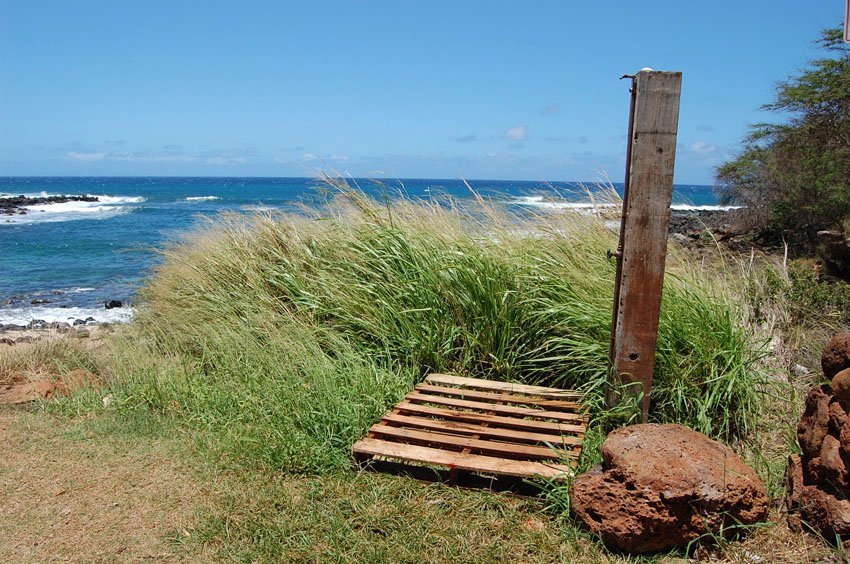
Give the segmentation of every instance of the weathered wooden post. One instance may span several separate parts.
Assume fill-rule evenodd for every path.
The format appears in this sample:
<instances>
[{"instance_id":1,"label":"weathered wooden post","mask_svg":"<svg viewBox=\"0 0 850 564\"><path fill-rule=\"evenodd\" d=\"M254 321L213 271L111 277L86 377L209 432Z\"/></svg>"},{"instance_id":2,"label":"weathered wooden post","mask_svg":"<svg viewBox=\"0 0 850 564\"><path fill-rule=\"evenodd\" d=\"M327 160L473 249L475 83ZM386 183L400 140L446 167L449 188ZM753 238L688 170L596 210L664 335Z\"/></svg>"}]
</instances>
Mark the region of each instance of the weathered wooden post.
<instances>
[{"instance_id":1,"label":"weathered wooden post","mask_svg":"<svg viewBox=\"0 0 850 564\"><path fill-rule=\"evenodd\" d=\"M609 384L607 398L609 407L618 404L622 393L643 394L642 406L643 420L647 418L651 390L664 274L671 203L682 72L666 72L643 69L632 78L632 99L627 146L627 163L619 244L617 252L617 272L609 360Z\"/></svg>"}]
</instances>

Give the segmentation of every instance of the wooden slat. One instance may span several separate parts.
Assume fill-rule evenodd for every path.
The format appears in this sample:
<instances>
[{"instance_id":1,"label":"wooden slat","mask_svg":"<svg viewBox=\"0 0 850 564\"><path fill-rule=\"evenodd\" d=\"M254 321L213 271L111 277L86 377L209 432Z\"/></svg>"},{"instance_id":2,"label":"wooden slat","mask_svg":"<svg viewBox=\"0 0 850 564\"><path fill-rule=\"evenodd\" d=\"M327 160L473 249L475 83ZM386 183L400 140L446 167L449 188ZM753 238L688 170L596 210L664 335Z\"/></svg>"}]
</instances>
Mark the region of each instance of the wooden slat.
<instances>
[{"instance_id":1,"label":"wooden slat","mask_svg":"<svg viewBox=\"0 0 850 564\"><path fill-rule=\"evenodd\" d=\"M365 438L355 443L353 450L355 454L370 456L379 456L470 471L524 477L538 476L545 478L567 478L573 474L569 466L529 461L509 460L480 455L446 451L428 447L387 442L371 438Z\"/></svg>"},{"instance_id":2,"label":"wooden slat","mask_svg":"<svg viewBox=\"0 0 850 564\"><path fill-rule=\"evenodd\" d=\"M446 445L450 447L465 448L498 456L506 456L510 458L523 458L549 460L558 460L572 456L572 452L559 450L553 448L500 442L489 440L484 440L441 433L400 428L381 424L377 424L371 428L370 432L379 437L389 437L407 443L425 444L435 446Z\"/></svg>"},{"instance_id":3,"label":"wooden slat","mask_svg":"<svg viewBox=\"0 0 850 564\"><path fill-rule=\"evenodd\" d=\"M459 397L470 400L500 402L511 404L530 405L558 409L566 411L578 411L584 409L581 403L569 401L540 399L533 396L488 392L464 388L440 386L424 383L415 385L415 390L436 394Z\"/></svg>"},{"instance_id":4,"label":"wooden slat","mask_svg":"<svg viewBox=\"0 0 850 564\"><path fill-rule=\"evenodd\" d=\"M489 427L468 423L411 416L393 413L389 413L383 417L383 422L410 427L472 435L478 435L500 440L543 444L576 446L582 444L582 438L572 435L559 435L539 433L509 429Z\"/></svg>"},{"instance_id":5,"label":"wooden slat","mask_svg":"<svg viewBox=\"0 0 850 564\"><path fill-rule=\"evenodd\" d=\"M578 392L562 389L503 382L500 382L441 374L431 374L424 378L426 382L433 384L446 384L484 390L494 390L511 393L536 395L541 398L566 400L571 399L578 400L582 397Z\"/></svg>"},{"instance_id":6,"label":"wooden slat","mask_svg":"<svg viewBox=\"0 0 850 564\"><path fill-rule=\"evenodd\" d=\"M510 415L521 417L533 417L541 419L550 419L578 423L584 422L587 417L577 414L543 410L530 408L494 404L439 396L415 392L411 392L404 399L415 403L428 403L474 410L489 411L495 414Z\"/></svg>"},{"instance_id":7,"label":"wooden slat","mask_svg":"<svg viewBox=\"0 0 850 564\"><path fill-rule=\"evenodd\" d=\"M478 423L487 423L503 427L535 431L544 431L564 434L577 433L584 433L586 425L580 425L540 421L482 414L478 413L431 407L402 401L395 407L401 411L423 415L429 415L448 419Z\"/></svg>"}]
</instances>

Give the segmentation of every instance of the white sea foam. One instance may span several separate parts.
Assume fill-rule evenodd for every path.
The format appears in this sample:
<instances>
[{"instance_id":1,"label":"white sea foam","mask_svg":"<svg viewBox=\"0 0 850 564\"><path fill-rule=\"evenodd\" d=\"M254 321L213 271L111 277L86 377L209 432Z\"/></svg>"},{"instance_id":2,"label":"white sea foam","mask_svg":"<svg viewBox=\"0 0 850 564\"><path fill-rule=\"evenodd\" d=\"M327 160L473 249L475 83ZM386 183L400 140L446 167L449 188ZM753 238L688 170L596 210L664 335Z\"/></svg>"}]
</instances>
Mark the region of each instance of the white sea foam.
<instances>
[{"instance_id":1,"label":"white sea foam","mask_svg":"<svg viewBox=\"0 0 850 564\"><path fill-rule=\"evenodd\" d=\"M94 291L96 290L96 288L90 287L76 287L67 290L63 290L63 293L70 294L84 293Z\"/></svg>"},{"instance_id":2,"label":"white sea foam","mask_svg":"<svg viewBox=\"0 0 850 564\"><path fill-rule=\"evenodd\" d=\"M84 201L70 201L62 203L49 203L25 206L26 214L17 214L6 216L0 216L0 224L25 224L47 222L57 222L84 219L104 219L128 212L136 208L125 205L145 202L145 198L140 196L126 196L88 195L95 197L97 201L88 202ZM29 195L29 197L49 197L49 194L42 193L37 195Z\"/></svg>"},{"instance_id":3,"label":"white sea foam","mask_svg":"<svg viewBox=\"0 0 850 564\"><path fill-rule=\"evenodd\" d=\"M185 200L188 201L211 201L218 200L221 198L217 196L213 196L209 195L211 196L196 196L186 197Z\"/></svg>"},{"instance_id":4,"label":"white sea foam","mask_svg":"<svg viewBox=\"0 0 850 564\"><path fill-rule=\"evenodd\" d=\"M675 211L726 211L743 208L743 206L732 206L710 205L699 205L677 204L672 204L671 209Z\"/></svg>"},{"instance_id":5,"label":"white sea foam","mask_svg":"<svg viewBox=\"0 0 850 564\"><path fill-rule=\"evenodd\" d=\"M6 308L0 308L0 324L8 324L25 325L34 320L43 320L47 322L72 322L76 319L86 319L90 317L99 322L119 323L128 322L132 319L134 312L133 308L127 307L108 309L102 307L94 308L71 307L67 308L32 306L34 307Z\"/></svg>"},{"instance_id":6,"label":"white sea foam","mask_svg":"<svg viewBox=\"0 0 850 564\"><path fill-rule=\"evenodd\" d=\"M618 204L607 202L572 202L561 200L555 200L547 199L543 196L522 196L511 201L512 204L541 208L556 209L589 210L611 208Z\"/></svg>"},{"instance_id":7,"label":"white sea foam","mask_svg":"<svg viewBox=\"0 0 850 564\"><path fill-rule=\"evenodd\" d=\"M22 195L22 196L30 198L47 197L54 195L59 195L57 194L48 194L45 190L37 193L6 193L0 194L0 198L14 198Z\"/></svg>"},{"instance_id":8,"label":"white sea foam","mask_svg":"<svg viewBox=\"0 0 850 564\"><path fill-rule=\"evenodd\" d=\"M621 204L606 202L572 202L561 200L555 200L547 199L543 196L526 196L518 197L510 202L513 204L548 209L565 209L581 211L585 211L603 209L609 209L615 207ZM697 205L673 203L670 208L675 211L727 211L735 209L741 209L743 206Z\"/></svg>"},{"instance_id":9,"label":"white sea foam","mask_svg":"<svg viewBox=\"0 0 850 564\"><path fill-rule=\"evenodd\" d=\"M269 212L280 211L281 208L277 207L262 205L243 205L240 209L244 211L261 212Z\"/></svg>"}]
</instances>

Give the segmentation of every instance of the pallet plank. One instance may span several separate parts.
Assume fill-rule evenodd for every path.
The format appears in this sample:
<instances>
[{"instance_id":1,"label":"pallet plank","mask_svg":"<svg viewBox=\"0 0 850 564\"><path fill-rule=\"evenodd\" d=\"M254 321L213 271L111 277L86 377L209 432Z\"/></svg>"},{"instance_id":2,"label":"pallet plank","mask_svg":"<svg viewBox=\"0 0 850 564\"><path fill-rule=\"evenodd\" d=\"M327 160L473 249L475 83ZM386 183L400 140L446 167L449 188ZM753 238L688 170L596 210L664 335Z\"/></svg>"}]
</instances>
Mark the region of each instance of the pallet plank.
<instances>
[{"instance_id":1,"label":"pallet plank","mask_svg":"<svg viewBox=\"0 0 850 564\"><path fill-rule=\"evenodd\" d=\"M475 389L504 391L502 392L536 395L541 398L550 399L559 399L564 400L569 399L580 400L581 394L575 391L563 389L494 381L441 374L431 374L424 378L426 382L433 384L444 384L467 387Z\"/></svg>"},{"instance_id":2,"label":"pallet plank","mask_svg":"<svg viewBox=\"0 0 850 564\"><path fill-rule=\"evenodd\" d=\"M533 396L488 392L464 388L440 386L424 383L415 385L415 390L434 394L438 394L480 401L502 402L510 404L537 406L568 411L578 411L583 409L582 403L570 401L540 399Z\"/></svg>"},{"instance_id":3,"label":"pallet plank","mask_svg":"<svg viewBox=\"0 0 850 564\"><path fill-rule=\"evenodd\" d=\"M582 444L582 438L571 435L560 435L539 433L509 429L489 427L474 424L405 415L393 413L389 413L383 417L382 421L395 425L425 429L472 435L478 435L504 441L512 441L528 443L575 446Z\"/></svg>"},{"instance_id":4,"label":"pallet plank","mask_svg":"<svg viewBox=\"0 0 850 564\"><path fill-rule=\"evenodd\" d=\"M455 484L458 477L457 471L482 474L516 478L564 478L570 476L580 454L588 422L586 410L579 401L582 395L575 391L438 374L431 374L370 429L366 437L354 444L352 454L359 460L373 459L379 464L372 469L388 469L381 465L395 461L412 469L420 465L448 468L448 482Z\"/></svg>"},{"instance_id":5,"label":"pallet plank","mask_svg":"<svg viewBox=\"0 0 850 564\"><path fill-rule=\"evenodd\" d=\"M542 419L550 419L578 423L583 422L587 419L584 415L504 405L500 405L440 396L416 392L411 392L405 397L406 401L417 403L429 403L452 407L456 407L465 409L486 411L495 414L510 415L520 417L532 417Z\"/></svg>"},{"instance_id":6,"label":"pallet plank","mask_svg":"<svg viewBox=\"0 0 850 564\"><path fill-rule=\"evenodd\" d=\"M531 461L509 460L480 455L446 451L423 446L394 443L371 438L365 438L355 443L353 450L355 454L363 456L379 456L470 471L522 477L530 477L534 476L552 479L566 478L574 474L569 466Z\"/></svg>"},{"instance_id":7,"label":"pallet plank","mask_svg":"<svg viewBox=\"0 0 850 564\"><path fill-rule=\"evenodd\" d=\"M547 460L558 460L573 457L571 452L548 447L535 446L512 443L505 443L433 432L407 429L381 424L377 424L371 428L371 432L379 438L399 439L403 442L424 443L428 446L448 445L449 447L464 448L496 456L506 456L516 458L523 458Z\"/></svg>"},{"instance_id":8,"label":"pallet plank","mask_svg":"<svg viewBox=\"0 0 850 564\"><path fill-rule=\"evenodd\" d=\"M540 421L482 414L473 412L431 407L417 404L406 401L402 401L395 407L401 411L423 415L435 416L447 419L478 423L487 423L503 427L534 431L545 431L563 434L583 433L587 425L581 425Z\"/></svg>"}]
</instances>

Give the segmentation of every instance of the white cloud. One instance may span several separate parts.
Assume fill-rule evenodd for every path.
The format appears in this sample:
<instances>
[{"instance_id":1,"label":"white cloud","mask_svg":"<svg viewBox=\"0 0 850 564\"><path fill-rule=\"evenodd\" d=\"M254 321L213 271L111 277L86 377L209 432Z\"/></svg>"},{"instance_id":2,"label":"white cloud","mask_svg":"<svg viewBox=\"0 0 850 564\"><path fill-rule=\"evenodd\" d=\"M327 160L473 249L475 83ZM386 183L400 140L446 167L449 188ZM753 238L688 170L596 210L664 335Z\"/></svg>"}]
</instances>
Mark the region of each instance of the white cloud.
<instances>
[{"instance_id":1,"label":"white cloud","mask_svg":"<svg viewBox=\"0 0 850 564\"><path fill-rule=\"evenodd\" d=\"M459 143L470 143L474 142L478 140L477 134L473 133L468 133L468 134L452 138L453 140Z\"/></svg>"},{"instance_id":2,"label":"white cloud","mask_svg":"<svg viewBox=\"0 0 850 564\"><path fill-rule=\"evenodd\" d=\"M504 137L510 140L518 142L525 140L527 132L527 125L518 125L509 129L505 132Z\"/></svg>"},{"instance_id":3,"label":"white cloud","mask_svg":"<svg viewBox=\"0 0 850 564\"><path fill-rule=\"evenodd\" d=\"M246 163L259 152L253 147L222 150L214 150L197 153L190 153L185 151L181 145L167 145L156 151L94 151L81 149L72 151L67 151L63 154L65 159L81 162L129 162L152 163L197 163L209 165L236 165Z\"/></svg>"},{"instance_id":4,"label":"white cloud","mask_svg":"<svg viewBox=\"0 0 850 564\"><path fill-rule=\"evenodd\" d=\"M699 140L690 145L690 150L700 155L705 156L709 156L715 154L717 150L716 146L706 142L707 141Z\"/></svg>"},{"instance_id":5,"label":"white cloud","mask_svg":"<svg viewBox=\"0 0 850 564\"><path fill-rule=\"evenodd\" d=\"M102 152L86 152L70 151L65 153L65 159L84 162L102 161L106 156L106 154Z\"/></svg>"},{"instance_id":6,"label":"white cloud","mask_svg":"<svg viewBox=\"0 0 850 564\"><path fill-rule=\"evenodd\" d=\"M239 156L215 156L211 157L207 157L204 161L205 164L216 165L229 165L242 164L248 161L246 158Z\"/></svg>"},{"instance_id":7,"label":"white cloud","mask_svg":"<svg viewBox=\"0 0 850 564\"><path fill-rule=\"evenodd\" d=\"M548 106L547 106L540 111L541 114L546 115L553 115L559 112L560 106L558 103L554 103Z\"/></svg>"},{"instance_id":8,"label":"white cloud","mask_svg":"<svg viewBox=\"0 0 850 564\"><path fill-rule=\"evenodd\" d=\"M155 153L139 152L124 152L122 153L112 153L103 157L110 160L133 162L197 162L198 158L187 155L181 154Z\"/></svg>"}]
</instances>

